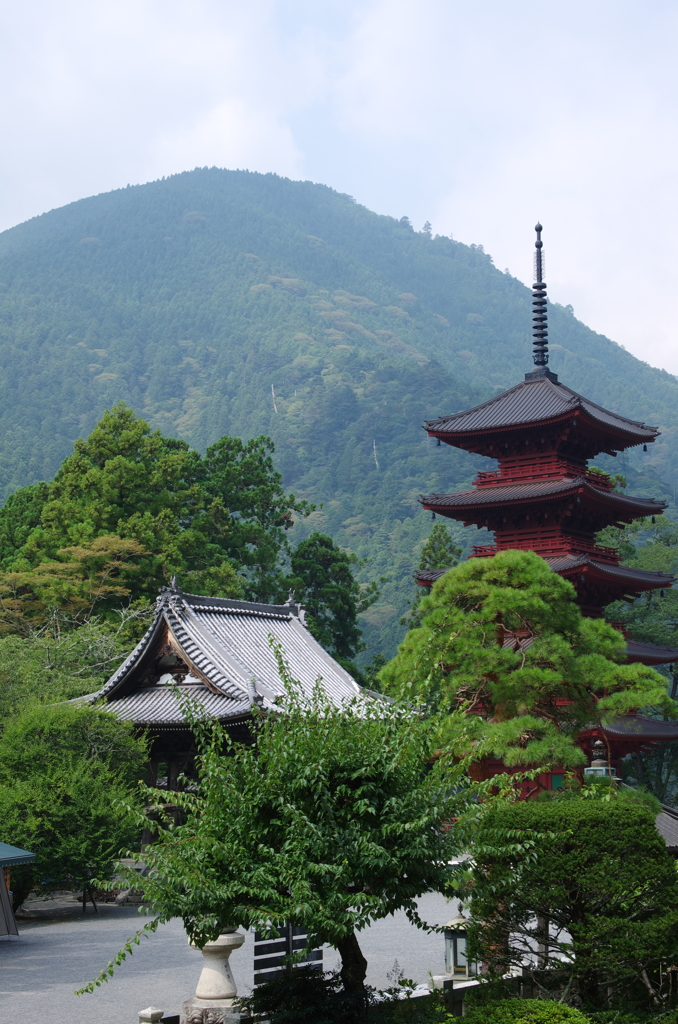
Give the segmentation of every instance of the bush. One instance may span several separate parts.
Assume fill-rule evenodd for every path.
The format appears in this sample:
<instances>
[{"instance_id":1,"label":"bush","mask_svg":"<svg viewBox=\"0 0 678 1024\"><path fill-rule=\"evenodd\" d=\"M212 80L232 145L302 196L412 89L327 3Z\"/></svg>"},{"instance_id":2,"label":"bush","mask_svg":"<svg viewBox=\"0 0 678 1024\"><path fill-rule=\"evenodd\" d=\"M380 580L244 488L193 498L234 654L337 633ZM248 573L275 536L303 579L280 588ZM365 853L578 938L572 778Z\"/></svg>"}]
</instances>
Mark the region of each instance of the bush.
<instances>
[{"instance_id":1,"label":"bush","mask_svg":"<svg viewBox=\"0 0 678 1024\"><path fill-rule=\"evenodd\" d=\"M465 1016L465 1024L589 1024L589 1018L578 1010L551 1000L529 999L522 1000L517 998L503 1000L477 1008Z\"/></svg>"},{"instance_id":2,"label":"bush","mask_svg":"<svg viewBox=\"0 0 678 1024\"><path fill-rule=\"evenodd\" d=\"M674 1009L669 1011L659 1009L655 1012L639 1010L628 1012L617 1010L610 1010L593 1012L588 1014L591 1024L656 1024L676 1024L678 1017L678 1011Z\"/></svg>"},{"instance_id":3,"label":"bush","mask_svg":"<svg viewBox=\"0 0 678 1024\"><path fill-rule=\"evenodd\" d=\"M258 1019L265 1019L272 1024L362 1024L441 1024L451 1019L436 995L416 999L386 998L378 1002L374 995L383 997L384 993L376 994L368 988L366 999L359 999L343 991L340 975L332 972L324 973L312 967L301 966L293 969L287 974L258 986L250 996L239 1001L240 1008Z\"/></svg>"},{"instance_id":4,"label":"bush","mask_svg":"<svg viewBox=\"0 0 678 1024\"><path fill-rule=\"evenodd\" d=\"M591 1010L651 1008L651 998L669 996L669 975L661 969L662 961L674 962L678 952L678 886L675 863L656 828L652 811L601 791L598 798L552 800L547 803L528 801L490 812L476 836L470 955L487 965L492 976L501 977L512 967L529 967L533 949L546 938L543 922L549 920L548 943L542 955L542 970L570 973L569 999ZM501 838L518 833L534 839L535 847L531 858L502 849Z\"/></svg>"},{"instance_id":5,"label":"bush","mask_svg":"<svg viewBox=\"0 0 678 1024\"><path fill-rule=\"evenodd\" d=\"M9 721L0 739L0 840L32 851L36 856L35 864L11 869L15 910L36 884L42 890L87 886L91 877L107 877L121 850L138 840L139 828L134 816L122 804L139 802L138 783L146 769L146 745L132 735L131 727L99 709L77 703L28 708Z\"/></svg>"},{"instance_id":6,"label":"bush","mask_svg":"<svg viewBox=\"0 0 678 1024\"><path fill-rule=\"evenodd\" d=\"M240 1008L258 1018L263 1017L272 1024L330 1024L357 1021L361 1015L359 1008L347 1004L338 974L332 973L325 974L315 968L302 966L291 969L289 973L256 986L251 996L240 1000Z\"/></svg>"}]
</instances>

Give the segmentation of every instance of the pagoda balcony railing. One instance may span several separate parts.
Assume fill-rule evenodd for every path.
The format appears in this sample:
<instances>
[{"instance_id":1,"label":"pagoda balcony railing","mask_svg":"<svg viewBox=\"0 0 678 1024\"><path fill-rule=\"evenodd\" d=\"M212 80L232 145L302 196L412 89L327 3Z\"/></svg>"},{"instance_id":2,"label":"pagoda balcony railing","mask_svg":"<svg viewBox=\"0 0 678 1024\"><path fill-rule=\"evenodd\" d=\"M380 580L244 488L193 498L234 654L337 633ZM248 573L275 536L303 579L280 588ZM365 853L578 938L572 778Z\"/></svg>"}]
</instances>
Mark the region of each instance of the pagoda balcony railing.
<instances>
[{"instance_id":1,"label":"pagoda balcony railing","mask_svg":"<svg viewBox=\"0 0 678 1024\"><path fill-rule=\"evenodd\" d=\"M593 472L589 470L558 461L550 461L535 465L513 466L504 470L486 471L478 472L476 478L472 481L473 486L480 487L541 479L584 476L587 482L600 489L608 491L613 489L614 484L608 476Z\"/></svg>"},{"instance_id":2,"label":"pagoda balcony railing","mask_svg":"<svg viewBox=\"0 0 678 1024\"><path fill-rule=\"evenodd\" d=\"M471 557L492 557L500 550L514 549L521 550L530 550L544 557L569 554L578 555L588 555L605 562L612 564L619 564L619 551L617 547L604 546L578 539L573 539L561 536L552 537L548 538L535 534L529 537L512 537L500 544L473 545Z\"/></svg>"},{"instance_id":3,"label":"pagoda balcony railing","mask_svg":"<svg viewBox=\"0 0 678 1024\"><path fill-rule=\"evenodd\" d=\"M576 554L589 554L603 561L615 564L619 564L619 549L615 547L598 545L579 541L572 544L571 551Z\"/></svg>"},{"instance_id":4,"label":"pagoda balcony railing","mask_svg":"<svg viewBox=\"0 0 678 1024\"><path fill-rule=\"evenodd\" d=\"M472 549L472 557L476 558L479 557L491 557L498 553L498 546L495 544L490 544L486 545L474 545Z\"/></svg>"}]
</instances>

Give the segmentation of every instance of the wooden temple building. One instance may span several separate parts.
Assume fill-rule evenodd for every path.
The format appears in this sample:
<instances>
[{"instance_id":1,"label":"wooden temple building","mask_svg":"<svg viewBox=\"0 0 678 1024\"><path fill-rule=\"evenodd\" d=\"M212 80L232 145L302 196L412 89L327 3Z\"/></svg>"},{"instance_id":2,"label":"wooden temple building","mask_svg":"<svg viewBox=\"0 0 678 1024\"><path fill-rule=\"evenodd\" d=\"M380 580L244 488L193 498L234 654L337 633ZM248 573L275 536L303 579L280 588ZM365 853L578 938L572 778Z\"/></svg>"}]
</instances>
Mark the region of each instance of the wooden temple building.
<instances>
[{"instance_id":1,"label":"wooden temple building","mask_svg":"<svg viewBox=\"0 0 678 1024\"><path fill-rule=\"evenodd\" d=\"M438 442L495 459L499 468L478 474L470 491L421 496L421 505L434 514L493 531L494 544L473 547L472 557L487 557L506 549L531 550L543 557L553 570L572 582L584 615L602 617L605 606L617 599L634 599L648 591L670 588L674 577L661 573L644 571L621 565L618 549L597 545L594 535L608 525L623 526L640 517L660 516L667 503L617 492L609 475L588 469L588 461L603 452L613 456L628 449L653 443L659 432L654 428L610 411L569 389L548 367L548 341L546 285L542 278L542 228L538 223L533 294L534 367L519 384L474 408L426 422L425 429ZM628 753L665 741L678 739L678 723L665 722L634 714L606 725L605 734L615 764ZM654 666L678 661L678 649L641 643L627 636L628 660ZM417 583L428 588L447 570L443 568L418 572ZM589 755L601 731L594 728L581 735L582 746ZM557 784L563 773L555 772L550 784Z\"/></svg>"},{"instance_id":2,"label":"wooden temple building","mask_svg":"<svg viewBox=\"0 0 678 1024\"><path fill-rule=\"evenodd\" d=\"M151 784L174 789L180 772L190 777L194 773L195 739L176 696L187 695L211 717L222 723L234 739L248 740L253 707L271 708L284 691L270 637L279 640L292 676L309 694L319 677L330 697L338 702L351 698L362 692L351 676L317 643L304 624L304 610L290 598L283 606L185 594L174 584L163 590L157 600L154 619L145 636L100 691L89 696L89 701L104 700L111 713L145 731L151 741Z\"/></svg>"}]
</instances>

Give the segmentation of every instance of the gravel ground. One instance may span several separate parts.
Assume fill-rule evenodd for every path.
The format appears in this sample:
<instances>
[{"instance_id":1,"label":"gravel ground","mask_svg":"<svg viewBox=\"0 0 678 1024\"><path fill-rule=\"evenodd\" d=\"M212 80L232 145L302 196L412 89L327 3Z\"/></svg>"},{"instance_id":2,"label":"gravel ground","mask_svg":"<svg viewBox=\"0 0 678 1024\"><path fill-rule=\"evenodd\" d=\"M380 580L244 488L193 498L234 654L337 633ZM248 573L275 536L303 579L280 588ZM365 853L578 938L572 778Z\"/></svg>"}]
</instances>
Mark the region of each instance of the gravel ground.
<instances>
[{"instance_id":1,"label":"gravel ground","mask_svg":"<svg viewBox=\"0 0 678 1024\"><path fill-rule=\"evenodd\" d=\"M189 948L181 922L174 919L136 949L135 954L118 969L114 978L91 995L75 997L74 990L93 978L143 922L134 908L102 905L97 916L90 908L84 916L72 901L62 901L41 911L43 917L19 922L20 938L0 941L0 1021L39 1020L49 1024L138 1024L137 1011L152 1004L170 1013L178 1012L182 1002L194 993L202 962L201 954ZM386 976L396 960L406 976L425 984L429 975L444 972L444 942L441 935L430 935L411 927L404 916L399 914L378 923L362 933L359 941L369 963L368 982L380 988L389 984ZM244 946L232 955L231 964L239 991L243 994L252 988L253 937L249 933ZM453 917L457 908L438 895L429 895L420 901L420 913L431 924L441 924ZM335 950L326 949L325 966L332 969L339 961Z\"/></svg>"}]
</instances>

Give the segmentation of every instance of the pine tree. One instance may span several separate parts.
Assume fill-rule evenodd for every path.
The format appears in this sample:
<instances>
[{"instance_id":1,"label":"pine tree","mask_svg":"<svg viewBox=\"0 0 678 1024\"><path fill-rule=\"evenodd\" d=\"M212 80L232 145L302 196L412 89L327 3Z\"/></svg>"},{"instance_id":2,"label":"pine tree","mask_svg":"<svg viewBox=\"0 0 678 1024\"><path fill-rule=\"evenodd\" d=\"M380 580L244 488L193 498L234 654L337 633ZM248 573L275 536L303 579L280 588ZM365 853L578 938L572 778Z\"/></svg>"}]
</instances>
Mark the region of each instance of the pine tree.
<instances>
[{"instance_id":1,"label":"pine tree","mask_svg":"<svg viewBox=\"0 0 678 1024\"><path fill-rule=\"evenodd\" d=\"M544 560L530 551L508 550L489 558L470 559L445 574L421 602L422 625L408 633L395 658L379 674L385 692L420 700L443 713L467 710L465 727L459 731L456 715L441 729L440 744L465 756L477 750L479 762L485 755L501 759L508 765L576 767L585 761L577 740L583 726L649 707L672 716L674 704L666 694L665 679L654 670L641 664L625 664L626 647L623 635L602 619L584 618L577 604L573 585L552 571Z\"/></svg>"},{"instance_id":2,"label":"pine tree","mask_svg":"<svg viewBox=\"0 0 678 1024\"><path fill-rule=\"evenodd\" d=\"M452 568L458 564L462 552L460 547L454 543L447 526L441 523L435 523L427 540L423 546L418 567L419 570L434 569L442 568L447 569ZM419 627L421 623L420 603L425 594L422 587L417 587L417 592L410 603L410 610L401 620L401 625L406 625L411 629Z\"/></svg>"}]
</instances>

